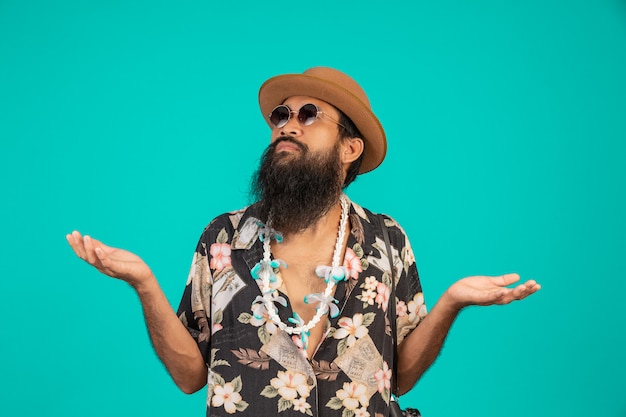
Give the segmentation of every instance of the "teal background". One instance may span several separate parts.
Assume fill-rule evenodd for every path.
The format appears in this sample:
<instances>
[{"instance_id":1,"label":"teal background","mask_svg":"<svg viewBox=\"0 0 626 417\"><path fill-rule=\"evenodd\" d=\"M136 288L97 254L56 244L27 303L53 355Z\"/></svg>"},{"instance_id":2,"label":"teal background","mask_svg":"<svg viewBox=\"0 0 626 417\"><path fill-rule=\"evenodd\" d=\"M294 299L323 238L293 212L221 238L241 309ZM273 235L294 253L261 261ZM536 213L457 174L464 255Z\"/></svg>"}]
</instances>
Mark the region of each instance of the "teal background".
<instances>
[{"instance_id":1,"label":"teal background","mask_svg":"<svg viewBox=\"0 0 626 417\"><path fill-rule=\"evenodd\" d=\"M388 134L390 152L380 169L359 178L347 193L363 206L395 216L411 236L427 299L431 306L452 282L467 275L513 272L540 281L544 288L530 299L509 306L467 309L457 320L437 362L403 401L403 406L419 406L425 416L626 416L624 277L626 212L626 1L616 0L503 2L494 0L417 2L278 2L58 1L0 0L0 379L0 416L202 416L206 390L189 397L179 392L152 351L136 295L125 283L104 277L73 256L63 236L75 229L137 253L153 268L173 306L178 306L197 238L212 216L247 204L248 181L270 136L256 105L258 87L268 77L324 64L347 72L363 85Z\"/></svg>"}]
</instances>

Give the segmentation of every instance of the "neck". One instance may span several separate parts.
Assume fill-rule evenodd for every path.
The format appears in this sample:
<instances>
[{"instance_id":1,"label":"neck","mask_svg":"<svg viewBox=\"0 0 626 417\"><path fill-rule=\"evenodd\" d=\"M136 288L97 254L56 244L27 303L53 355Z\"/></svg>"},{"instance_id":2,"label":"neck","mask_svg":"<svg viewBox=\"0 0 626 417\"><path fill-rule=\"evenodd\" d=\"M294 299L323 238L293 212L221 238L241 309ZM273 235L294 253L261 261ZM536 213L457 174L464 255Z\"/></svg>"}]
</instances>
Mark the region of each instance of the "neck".
<instances>
[{"instance_id":1,"label":"neck","mask_svg":"<svg viewBox=\"0 0 626 417\"><path fill-rule=\"evenodd\" d=\"M339 197L338 197L336 202L330 208L320 219L305 229L297 232L288 233L283 235L285 243L291 243L300 241L317 242L331 236L336 236L341 216L342 210Z\"/></svg>"}]
</instances>

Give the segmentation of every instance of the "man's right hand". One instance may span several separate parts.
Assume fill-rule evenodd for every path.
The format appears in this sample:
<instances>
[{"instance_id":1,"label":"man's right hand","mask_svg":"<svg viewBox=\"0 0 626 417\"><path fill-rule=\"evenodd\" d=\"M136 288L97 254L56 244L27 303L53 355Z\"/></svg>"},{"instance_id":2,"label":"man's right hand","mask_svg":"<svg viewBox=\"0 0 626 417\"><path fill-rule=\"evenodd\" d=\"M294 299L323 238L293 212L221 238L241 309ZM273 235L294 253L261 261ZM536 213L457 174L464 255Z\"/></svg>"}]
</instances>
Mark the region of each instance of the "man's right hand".
<instances>
[{"instance_id":1,"label":"man's right hand","mask_svg":"<svg viewBox=\"0 0 626 417\"><path fill-rule=\"evenodd\" d=\"M98 241L75 231L65 236L76 255L106 275L126 281L136 290L143 308L147 326L153 346L159 357L166 367L174 381L184 393L193 393L200 389L206 384L208 371L202 355L196 342L173 310L150 269L139 257L127 251L107 246Z\"/></svg>"},{"instance_id":2,"label":"man's right hand","mask_svg":"<svg viewBox=\"0 0 626 417\"><path fill-rule=\"evenodd\" d=\"M136 255L128 251L107 246L101 242L88 236L82 236L77 230L70 234L66 235L66 239L78 257L82 259L106 275L125 281L135 288L149 281L154 278L150 269L144 261Z\"/></svg>"}]
</instances>

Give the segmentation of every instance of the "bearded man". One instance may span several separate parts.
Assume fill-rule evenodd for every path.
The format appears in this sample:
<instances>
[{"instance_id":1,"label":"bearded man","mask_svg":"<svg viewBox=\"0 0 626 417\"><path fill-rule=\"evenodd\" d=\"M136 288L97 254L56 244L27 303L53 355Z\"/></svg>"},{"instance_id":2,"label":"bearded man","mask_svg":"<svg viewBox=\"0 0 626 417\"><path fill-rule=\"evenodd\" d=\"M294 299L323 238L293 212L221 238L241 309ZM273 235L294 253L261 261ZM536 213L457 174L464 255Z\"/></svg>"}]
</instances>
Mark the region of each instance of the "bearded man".
<instances>
[{"instance_id":1,"label":"bearded man","mask_svg":"<svg viewBox=\"0 0 626 417\"><path fill-rule=\"evenodd\" d=\"M135 255L74 232L66 237L77 255L104 273L128 282L138 293L155 350L180 389L191 394L208 384L207 415L290 416L388 416L391 397L408 392L437 356L450 327L461 309L469 305L504 304L527 297L541 287L533 280L512 288L506 287L520 279L515 273L494 277L467 277L453 284L427 314L413 253L403 229L389 216L375 214L348 199L343 191L358 175L373 170L384 160L387 144L383 127L372 111L365 92L352 78L332 68L316 67L299 74L280 75L265 82L258 93L261 110L272 130L271 142L251 183L256 202L247 208L218 216L206 227L198 243L178 313L173 311L148 266ZM397 362L397 390L392 382L394 356Z\"/></svg>"}]
</instances>

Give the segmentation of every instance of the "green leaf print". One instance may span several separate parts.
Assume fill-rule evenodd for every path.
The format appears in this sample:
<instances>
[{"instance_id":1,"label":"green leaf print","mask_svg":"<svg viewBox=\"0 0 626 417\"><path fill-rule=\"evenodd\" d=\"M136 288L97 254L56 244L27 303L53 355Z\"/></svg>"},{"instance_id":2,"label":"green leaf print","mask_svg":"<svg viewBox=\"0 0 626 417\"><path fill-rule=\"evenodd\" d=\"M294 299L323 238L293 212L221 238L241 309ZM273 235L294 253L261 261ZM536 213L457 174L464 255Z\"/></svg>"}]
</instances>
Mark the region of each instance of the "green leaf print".
<instances>
[{"instance_id":1,"label":"green leaf print","mask_svg":"<svg viewBox=\"0 0 626 417\"><path fill-rule=\"evenodd\" d=\"M403 247L400 256L403 261L405 261L406 260L409 249L407 247Z\"/></svg>"},{"instance_id":2,"label":"green leaf print","mask_svg":"<svg viewBox=\"0 0 626 417\"><path fill-rule=\"evenodd\" d=\"M386 286L391 287L391 280L390 275L389 273L385 271L382 276L381 278L382 284L383 282Z\"/></svg>"},{"instance_id":3,"label":"green leaf print","mask_svg":"<svg viewBox=\"0 0 626 417\"><path fill-rule=\"evenodd\" d=\"M242 313L238 316L238 321L241 323L245 324L249 324L252 316L250 313L244 313L246 312Z\"/></svg>"},{"instance_id":4,"label":"green leaf print","mask_svg":"<svg viewBox=\"0 0 626 417\"><path fill-rule=\"evenodd\" d=\"M221 323L223 319L223 311L220 309L219 309L215 311L213 315L213 322L214 324Z\"/></svg>"},{"instance_id":5,"label":"green leaf print","mask_svg":"<svg viewBox=\"0 0 626 417\"><path fill-rule=\"evenodd\" d=\"M344 354L347 348L347 337L340 340L337 345L337 355L340 356Z\"/></svg>"},{"instance_id":6,"label":"green leaf print","mask_svg":"<svg viewBox=\"0 0 626 417\"><path fill-rule=\"evenodd\" d=\"M260 327L259 328L257 332L257 333L261 342L264 344L269 342L271 338L271 336L264 325Z\"/></svg>"},{"instance_id":7,"label":"green leaf print","mask_svg":"<svg viewBox=\"0 0 626 417\"><path fill-rule=\"evenodd\" d=\"M237 376L237 377L233 379L231 383L232 383L234 391L235 392L240 392L242 388L242 383L241 376Z\"/></svg>"},{"instance_id":8,"label":"green leaf print","mask_svg":"<svg viewBox=\"0 0 626 417\"><path fill-rule=\"evenodd\" d=\"M215 359L215 355L219 349L211 349L211 366L215 367L218 366L230 366L230 363L229 363L223 359ZM224 385L224 381L223 379L220 385ZM220 375L216 374L214 374L218 376Z\"/></svg>"},{"instance_id":9,"label":"green leaf print","mask_svg":"<svg viewBox=\"0 0 626 417\"><path fill-rule=\"evenodd\" d=\"M216 242L222 244L227 242L228 240L228 234L225 229L224 227L219 233L217 237Z\"/></svg>"},{"instance_id":10,"label":"green leaf print","mask_svg":"<svg viewBox=\"0 0 626 417\"><path fill-rule=\"evenodd\" d=\"M326 407L328 407L334 410L338 410L342 408L343 407L343 403L341 399L335 396L336 397L331 398L326 405Z\"/></svg>"},{"instance_id":11,"label":"green leaf print","mask_svg":"<svg viewBox=\"0 0 626 417\"><path fill-rule=\"evenodd\" d=\"M352 248L357 257L362 258L364 254L364 252L360 244L356 243Z\"/></svg>"},{"instance_id":12,"label":"green leaf print","mask_svg":"<svg viewBox=\"0 0 626 417\"><path fill-rule=\"evenodd\" d=\"M244 411L249 405L246 401L242 400L241 401L235 404L237 411Z\"/></svg>"},{"instance_id":13,"label":"green leaf print","mask_svg":"<svg viewBox=\"0 0 626 417\"><path fill-rule=\"evenodd\" d=\"M367 327L374 321L376 314L377 313L371 312L363 315L363 324L366 328Z\"/></svg>"},{"instance_id":14,"label":"green leaf print","mask_svg":"<svg viewBox=\"0 0 626 417\"><path fill-rule=\"evenodd\" d=\"M384 389L381 395L383 399L386 403L389 403L390 397L390 391L388 389Z\"/></svg>"},{"instance_id":15,"label":"green leaf print","mask_svg":"<svg viewBox=\"0 0 626 417\"><path fill-rule=\"evenodd\" d=\"M366 258L361 258L361 265L363 270L364 270L368 269L369 265L369 263Z\"/></svg>"},{"instance_id":16,"label":"green leaf print","mask_svg":"<svg viewBox=\"0 0 626 417\"><path fill-rule=\"evenodd\" d=\"M215 385L217 385L224 386L226 383L224 379L219 374L215 373L213 373L213 380Z\"/></svg>"},{"instance_id":17,"label":"green leaf print","mask_svg":"<svg viewBox=\"0 0 626 417\"><path fill-rule=\"evenodd\" d=\"M211 352L211 358L210 360L211 366L215 367L220 366L232 366L225 360L216 360L215 357L216 354L219 349L212 349ZM225 382L222 378L222 383L219 385L224 385ZM215 375L219 376L218 374Z\"/></svg>"},{"instance_id":18,"label":"green leaf print","mask_svg":"<svg viewBox=\"0 0 626 417\"><path fill-rule=\"evenodd\" d=\"M278 394L278 390L274 387L271 385L267 385L263 390L260 395L261 395L267 398L273 398L277 396Z\"/></svg>"},{"instance_id":19,"label":"green leaf print","mask_svg":"<svg viewBox=\"0 0 626 417\"><path fill-rule=\"evenodd\" d=\"M278 412L282 412L291 408L293 404L291 400L287 400L287 399L281 397L278 401Z\"/></svg>"},{"instance_id":20,"label":"green leaf print","mask_svg":"<svg viewBox=\"0 0 626 417\"><path fill-rule=\"evenodd\" d=\"M342 417L354 417L355 415L354 410L344 409L342 413Z\"/></svg>"},{"instance_id":21,"label":"green leaf print","mask_svg":"<svg viewBox=\"0 0 626 417\"><path fill-rule=\"evenodd\" d=\"M225 360L215 360L217 361L213 361L212 364L213 367L222 366L231 366L229 362Z\"/></svg>"}]
</instances>

